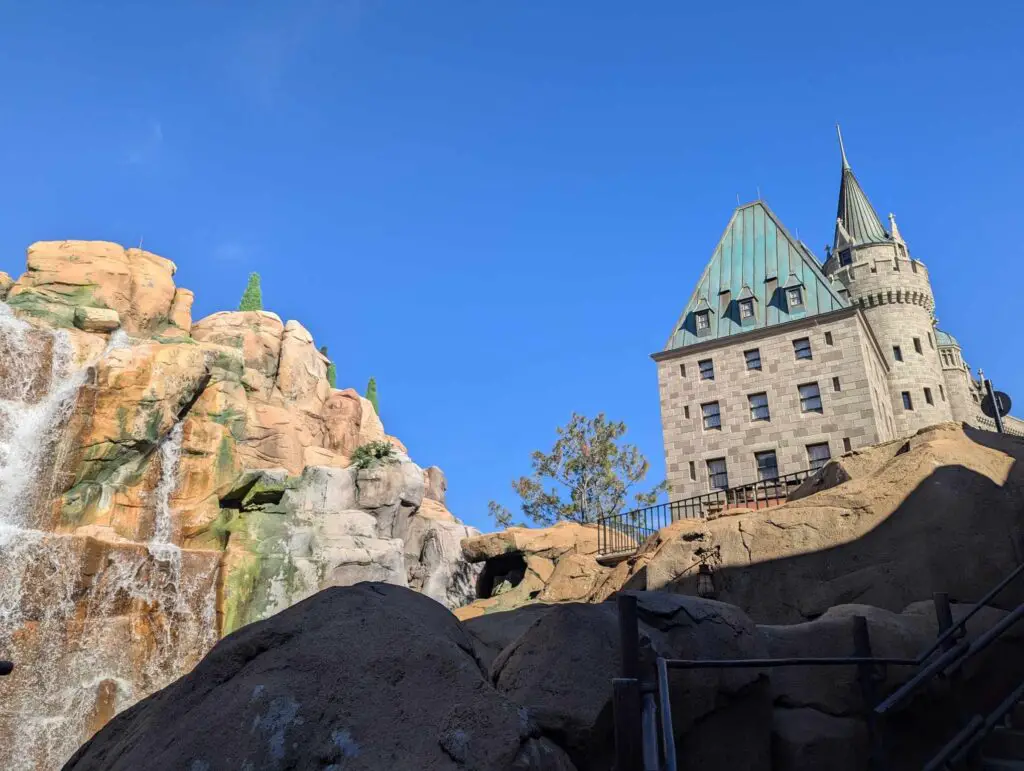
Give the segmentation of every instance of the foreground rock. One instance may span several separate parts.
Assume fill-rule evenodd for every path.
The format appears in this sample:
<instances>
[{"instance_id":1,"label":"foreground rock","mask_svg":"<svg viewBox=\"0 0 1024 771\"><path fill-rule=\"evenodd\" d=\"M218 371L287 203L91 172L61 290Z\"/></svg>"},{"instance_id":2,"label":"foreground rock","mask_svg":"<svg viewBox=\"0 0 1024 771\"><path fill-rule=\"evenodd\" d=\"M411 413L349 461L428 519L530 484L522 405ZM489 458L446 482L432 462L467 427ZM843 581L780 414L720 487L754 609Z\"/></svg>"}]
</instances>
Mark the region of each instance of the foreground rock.
<instances>
[{"instance_id":1,"label":"foreground rock","mask_svg":"<svg viewBox=\"0 0 1024 771\"><path fill-rule=\"evenodd\" d=\"M545 738L529 712L488 684L473 653L473 642L450 613L429 599L403 588L363 583L355 587L327 590L265 621L250 625L221 641L191 673L112 720L67 763L67 771L113 771L178 769L235 770L240 769L331 768L355 771L474 769L493 771L573 771L573 765L556 745Z\"/></svg>"}]
</instances>

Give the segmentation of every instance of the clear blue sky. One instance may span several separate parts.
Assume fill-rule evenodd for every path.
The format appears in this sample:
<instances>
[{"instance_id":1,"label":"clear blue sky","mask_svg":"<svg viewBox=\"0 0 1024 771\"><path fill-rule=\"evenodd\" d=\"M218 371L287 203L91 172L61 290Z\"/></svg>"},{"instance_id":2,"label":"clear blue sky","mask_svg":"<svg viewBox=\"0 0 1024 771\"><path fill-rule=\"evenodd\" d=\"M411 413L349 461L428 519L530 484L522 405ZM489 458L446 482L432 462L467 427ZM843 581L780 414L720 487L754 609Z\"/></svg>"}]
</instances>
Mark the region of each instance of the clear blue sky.
<instances>
[{"instance_id":1,"label":"clear blue sky","mask_svg":"<svg viewBox=\"0 0 1024 771\"><path fill-rule=\"evenodd\" d=\"M339 385L361 388L376 375L386 428L406 442L418 463L441 465L449 475L451 509L472 524L485 525L488 498L514 504L508 480L527 471L530 450L547 446L573 410L623 419L652 464L652 481L664 476L656 375L649 354L661 348L737 201L763 196L788 227L819 252L832 235L840 164L833 124L841 121L853 167L882 217L893 210L913 253L931 268L941 325L959 337L971 367L981 366L1024 406L1020 340L1021 234L1024 4L1012 2L707 3L520 0L497 2L295 0L288 2L55 2L3 3L0 13L0 269L21 273L26 245L39 239L105 239L144 246L177 261L179 283L196 291L195 318L236 306L249 271L261 272L266 307L305 324L337 361Z\"/></svg>"}]
</instances>

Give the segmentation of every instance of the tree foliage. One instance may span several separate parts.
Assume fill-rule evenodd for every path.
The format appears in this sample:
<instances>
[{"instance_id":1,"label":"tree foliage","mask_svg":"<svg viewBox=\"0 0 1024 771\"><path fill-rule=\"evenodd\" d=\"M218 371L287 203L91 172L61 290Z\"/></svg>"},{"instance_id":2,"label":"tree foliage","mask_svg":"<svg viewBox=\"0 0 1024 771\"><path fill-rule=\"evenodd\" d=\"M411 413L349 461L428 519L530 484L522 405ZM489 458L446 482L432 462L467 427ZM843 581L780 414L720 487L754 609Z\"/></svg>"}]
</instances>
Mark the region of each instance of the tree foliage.
<instances>
[{"instance_id":1,"label":"tree foliage","mask_svg":"<svg viewBox=\"0 0 1024 771\"><path fill-rule=\"evenodd\" d=\"M367 386L365 396L366 399L371 402L378 417L380 416L377 388L376 382L374 377L370 377Z\"/></svg>"},{"instance_id":2,"label":"tree foliage","mask_svg":"<svg viewBox=\"0 0 1024 771\"><path fill-rule=\"evenodd\" d=\"M664 481L645 493L635 490L647 475L650 465L635 445L620 442L627 430L625 423L609 421L602 412L592 419L574 412L568 424L556 429L557 439L550 452L534 451L531 457L532 474L512 481L512 489L520 497L523 516L535 524L550 525L563 520L587 523L618 513L626 507L631 495L636 506L652 505L666 486ZM494 500L489 505L489 513L499 526L508 527L512 522L513 514Z\"/></svg>"},{"instance_id":3,"label":"tree foliage","mask_svg":"<svg viewBox=\"0 0 1024 771\"><path fill-rule=\"evenodd\" d=\"M253 272L249 276L247 285L240 302L239 307L239 311L262 311L263 309L260 279L260 274Z\"/></svg>"},{"instance_id":4,"label":"tree foliage","mask_svg":"<svg viewBox=\"0 0 1024 771\"><path fill-rule=\"evenodd\" d=\"M327 346L321 346L319 350L324 357L328 359L328 363L326 375L329 384L331 388L336 388L336 365L330 360Z\"/></svg>"}]
</instances>

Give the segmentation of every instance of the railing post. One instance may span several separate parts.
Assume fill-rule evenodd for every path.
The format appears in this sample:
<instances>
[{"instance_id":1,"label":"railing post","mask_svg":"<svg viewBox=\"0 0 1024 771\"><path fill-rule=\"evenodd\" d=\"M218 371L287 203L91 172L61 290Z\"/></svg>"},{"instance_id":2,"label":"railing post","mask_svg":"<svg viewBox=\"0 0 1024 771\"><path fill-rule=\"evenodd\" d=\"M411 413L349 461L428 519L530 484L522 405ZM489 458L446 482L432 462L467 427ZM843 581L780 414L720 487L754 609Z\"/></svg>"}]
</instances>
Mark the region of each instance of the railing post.
<instances>
[{"instance_id":1,"label":"railing post","mask_svg":"<svg viewBox=\"0 0 1024 771\"><path fill-rule=\"evenodd\" d=\"M882 744L874 709L878 701L875 665L869 662L857 663L857 674L862 696L865 721L868 733L870 757L869 768L873 771L884 771L885 763ZM869 632L866 618L862 616L853 616L853 625L854 656L867 659L872 657Z\"/></svg>"},{"instance_id":2,"label":"railing post","mask_svg":"<svg viewBox=\"0 0 1024 771\"><path fill-rule=\"evenodd\" d=\"M620 634L621 662L621 677L613 680L613 703L615 727L616 761L616 771L642 771L642 708L639 675L639 628L637 612L637 596L622 594L617 597Z\"/></svg>"},{"instance_id":3,"label":"railing post","mask_svg":"<svg viewBox=\"0 0 1024 771\"><path fill-rule=\"evenodd\" d=\"M938 635L940 636L953 626L953 622L948 593L942 592L935 592L933 598L938 626ZM942 650L948 650L956 645L956 634L943 641Z\"/></svg>"},{"instance_id":4,"label":"railing post","mask_svg":"<svg viewBox=\"0 0 1024 771\"><path fill-rule=\"evenodd\" d=\"M641 695L639 681L634 678L614 678L613 683L613 708L615 751L615 771L642 771L643 750L642 745L642 730Z\"/></svg>"}]
</instances>

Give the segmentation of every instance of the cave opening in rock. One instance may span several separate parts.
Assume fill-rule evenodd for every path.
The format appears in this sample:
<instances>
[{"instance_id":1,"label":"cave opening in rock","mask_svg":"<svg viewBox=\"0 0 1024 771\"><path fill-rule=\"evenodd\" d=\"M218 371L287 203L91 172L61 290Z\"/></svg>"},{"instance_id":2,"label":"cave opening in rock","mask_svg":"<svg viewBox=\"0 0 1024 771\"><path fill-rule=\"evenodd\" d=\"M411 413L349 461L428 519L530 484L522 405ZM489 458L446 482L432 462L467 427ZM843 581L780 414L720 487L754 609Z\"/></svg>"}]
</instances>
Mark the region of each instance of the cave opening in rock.
<instances>
[{"instance_id":1,"label":"cave opening in rock","mask_svg":"<svg viewBox=\"0 0 1024 771\"><path fill-rule=\"evenodd\" d=\"M519 585L525 576L526 564L522 554L518 552L513 552L490 558L486 561L477 581L477 598L484 599L501 594Z\"/></svg>"}]
</instances>

